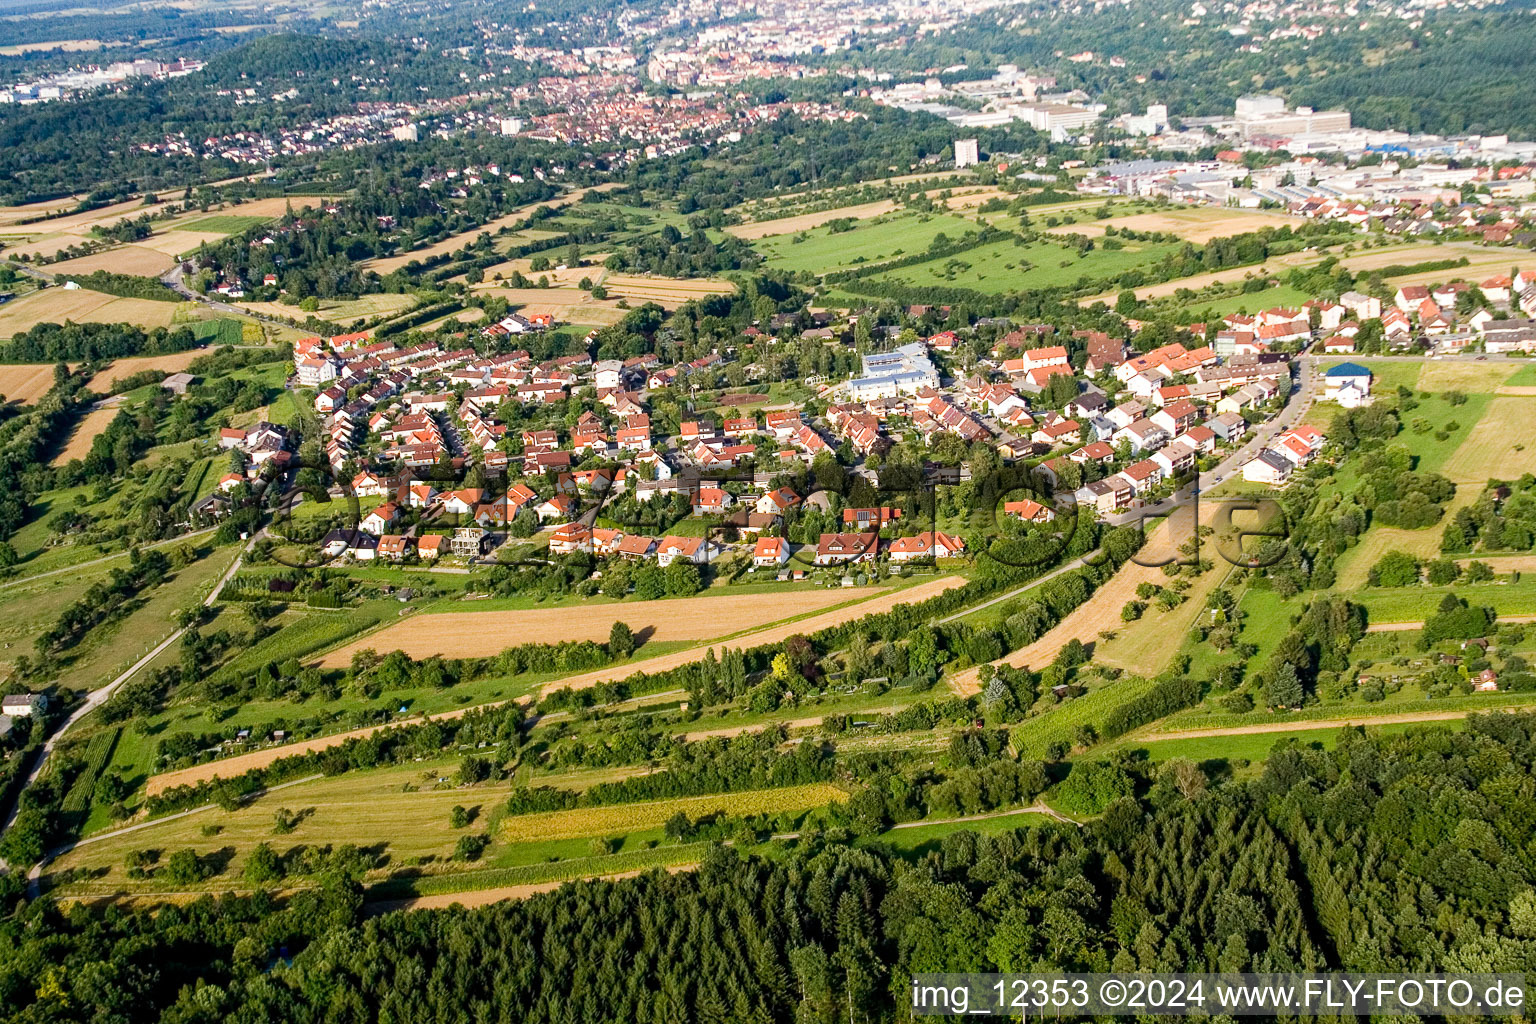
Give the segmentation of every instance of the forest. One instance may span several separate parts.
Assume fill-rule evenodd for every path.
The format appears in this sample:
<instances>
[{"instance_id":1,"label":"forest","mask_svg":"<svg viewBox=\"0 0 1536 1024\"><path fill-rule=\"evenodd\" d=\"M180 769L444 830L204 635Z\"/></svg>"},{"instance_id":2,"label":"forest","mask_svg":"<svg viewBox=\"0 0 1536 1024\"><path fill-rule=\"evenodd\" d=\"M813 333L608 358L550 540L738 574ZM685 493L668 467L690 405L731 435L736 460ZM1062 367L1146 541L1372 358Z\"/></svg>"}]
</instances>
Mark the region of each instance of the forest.
<instances>
[{"instance_id":1,"label":"forest","mask_svg":"<svg viewBox=\"0 0 1536 1024\"><path fill-rule=\"evenodd\" d=\"M554 892L478 908L371 913L356 879L362 857L330 856L312 888L141 910L7 900L15 909L0 925L0 1000L11 1021L411 1021L458 1019L542 1021L882 1021L906 1019L905 991L913 971L1527 970L1536 966L1536 820L1528 811L1536 770L1536 715L1474 715L1463 732L1435 726L1392 736L1345 729L1332 749L1281 740L1257 775L1234 776L1228 762L1149 761L1128 752L1073 767L1078 792L1103 791L1114 799L1082 827L1056 823L986 834L958 831L912 852L834 830L787 841L771 856L745 856L717 844L694 871L568 884Z\"/></svg>"}]
</instances>

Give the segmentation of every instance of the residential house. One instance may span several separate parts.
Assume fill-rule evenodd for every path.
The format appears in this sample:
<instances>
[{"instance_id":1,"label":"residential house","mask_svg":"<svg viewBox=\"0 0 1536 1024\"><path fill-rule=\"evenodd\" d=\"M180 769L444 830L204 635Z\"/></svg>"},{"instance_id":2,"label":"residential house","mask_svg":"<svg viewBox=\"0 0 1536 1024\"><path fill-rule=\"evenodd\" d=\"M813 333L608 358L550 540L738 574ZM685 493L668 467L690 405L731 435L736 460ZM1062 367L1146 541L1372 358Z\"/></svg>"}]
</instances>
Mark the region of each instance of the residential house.
<instances>
[{"instance_id":1,"label":"residential house","mask_svg":"<svg viewBox=\"0 0 1536 1024\"><path fill-rule=\"evenodd\" d=\"M1372 372L1367 368L1357 363L1345 362L1329 369L1324 373L1325 387L1323 399L1336 402L1347 409L1371 403Z\"/></svg>"},{"instance_id":2,"label":"residential house","mask_svg":"<svg viewBox=\"0 0 1536 1024\"><path fill-rule=\"evenodd\" d=\"M552 555L568 555L579 551L589 553L593 551L592 531L584 524L577 522L562 524L550 534L549 551Z\"/></svg>"},{"instance_id":3,"label":"residential house","mask_svg":"<svg viewBox=\"0 0 1536 1024\"><path fill-rule=\"evenodd\" d=\"M1279 486L1288 479L1293 469L1293 463L1274 451L1266 449L1243 466L1243 477L1246 481L1263 483L1273 486Z\"/></svg>"},{"instance_id":4,"label":"residential house","mask_svg":"<svg viewBox=\"0 0 1536 1024\"><path fill-rule=\"evenodd\" d=\"M840 533L824 534L820 536L814 563L819 566L839 565L865 561L873 561L878 553L879 541L878 532L864 533Z\"/></svg>"},{"instance_id":5,"label":"residential house","mask_svg":"<svg viewBox=\"0 0 1536 1024\"><path fill-rule=\"evenodd\" d=\"M1105 479L1091 482L1080 487L1072 496L1078 505L1091 507L1101 516L1111 514L1129 504L1136 492L1129 479L1122 474L1115 474Z\"/></svg>"},{"instance_id":6,"label":"residential house","mask_svg":"<svg viewBox=\"0 0 1536 1024\"><path fill-rule=\"evenodd\" d=\"M899 538L890 542L887 549L890 561L894 563L907 562L920 559L957 557L965 551L964 539L936 531L924 532L912 537Z\"/></svg>"},{"instance_id":7,"label":"residential house","mask_svg":"<svg viewBox=\"0 0 1536 1024\"><path fill-rule=\"evenodd\" d=\"M755 511L764 514L781 514L798 506L802 500L791 488L782 487L763 494L755 503Z\"/></svg>"},{"instance_id":8,"label":"residential house","mask_svg":"<svg viewBox=\"0 0 1536 1024\"><path fill-rule=\"evenodd\" d=\"M386 534L379 538L376 551L378 558L389 561L398 562L403 561L410 549L410 538L397 534Z\"/></svg>"},{"instance_id":9,"label":"residential house","mask_svg":"<svg viewBox=\"0 0 1536 1024\"><path fill-rule=\"evenodd\" d=\"M679 559L701 565L710 562L722 552L719 545L703 537L682 537L669 535L661 540L656 549L656 555L659 565L666 566Z\"/></svg>"},{"instance_id":10,"label":"residential house","mask_svg":"<svg viewBox=\"0 0 1536 1024\"><path fill-rule=\"evenodd\" d=\"M735 499L730 493L720 488L712 487L700 487L693 496L692 507L694 514L721 514L734 503Z\"/></svg>"},{"instance_id":11,"label":"residential house","mask_svg":"<svg viewBox=\"0 0 1536 1024\"><path fill-rule=\"evenodd\" d=\"M1023 499L1004 503L1004 514L1025 522L1041 524L1052 521L1055 517L1054 511L1045 505L1030 499Z\"/></svg>"},{"instance_id":12,"label":"residential house","mask_svg":"<svg viewBox=\"0 0 1536 1024\"><path fill-rule=\"evenodd\" d=\"M401 517L398 506L392 502L386 502L371 511L362 518L359 525L362 530L375 536L380 536Z\"/></svg>"},{"instance_id":13,"label":"residential house","mask_svg":"<svg viewBox=\"0 0 1536 1024\"><path fill-rule=\"evenodd\" d=\"M788 541L781 537L764 537L758 539L754 547L753 556L753 563L756 568L775 568L784 564L790 557L790 546Z\"/></svg>"}]
</instances>

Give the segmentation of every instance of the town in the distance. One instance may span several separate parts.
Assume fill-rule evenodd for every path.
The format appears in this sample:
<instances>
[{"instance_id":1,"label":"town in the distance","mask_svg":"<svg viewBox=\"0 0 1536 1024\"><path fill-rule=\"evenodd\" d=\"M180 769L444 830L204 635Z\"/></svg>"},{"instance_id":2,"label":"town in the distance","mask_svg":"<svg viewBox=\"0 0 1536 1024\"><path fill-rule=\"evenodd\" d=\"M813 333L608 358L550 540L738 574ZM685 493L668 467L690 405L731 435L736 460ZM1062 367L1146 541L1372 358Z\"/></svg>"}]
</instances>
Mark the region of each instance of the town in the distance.
<instances>
[{"instance_id":1,"label":"town in the distance","mask_svg":"<svg viewBox=\"0 0 1536 1024\"><path fill-rule=\"evenodd\" d=\"M1522 94L1536 27L1520 4L973 0L458 3L100 5L0 0L0 1011L0 1021L888 1022L961 1008L933 976L1500 975L1536 969L1536 110Z\"/></svg>"}]
</instances>

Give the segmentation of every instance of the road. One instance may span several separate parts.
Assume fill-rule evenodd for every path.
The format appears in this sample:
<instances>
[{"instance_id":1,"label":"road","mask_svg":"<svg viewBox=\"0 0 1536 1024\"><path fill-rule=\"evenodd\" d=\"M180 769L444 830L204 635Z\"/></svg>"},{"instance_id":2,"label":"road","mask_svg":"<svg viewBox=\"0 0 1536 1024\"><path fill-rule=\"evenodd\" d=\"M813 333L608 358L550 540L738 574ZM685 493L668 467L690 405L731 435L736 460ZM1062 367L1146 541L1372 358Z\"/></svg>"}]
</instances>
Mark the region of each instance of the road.
<instances>
[{"instance_id":1,"label":"road","mask_svg":"<svg viewBox=\"0 0 1536 1024\"><path fill-rule=\"evenodd\" d=\"M935 621L934 625L941 625L973 614L991 606L1008 600L1024 592L1071 570L1083 567L1091 560L1103 554L1101 548L1095 550L1061 565L1055 569L1016 588L976 606L965 609Z\"/></svg>"},{"instance_id":2,"label":"road","mask_svg":"<svg viewBox=\"0 0 1536 1024\"><path fill-rule=\"evenodd\" d=\"M1230 454L1211 470L1199 474L1198 482L1189 484L1158 502L1133 508L1119 515L1106 518L1109 524L1118 526L1138 523L1149 517L1163 515L1194 500L1198 494L1216 486L1240 472L1241 467L1260 453L1276 435L1295 426L1313 403L1319 377L1303 363L1300 369L1300 384L1292 379L1292 392L1280 413L1254 428L1252 438L1240 448Z\"/></svg>"},{"instance_id":3,"label":"road","mask_svg":"<svg viewBox=\"0 0 1536 1024\"><path fill-rule=\"evenodd\" d=\"M280 328L291 328L292 325L225 302L212 299L187 287L184 281L184 264L179 261L159 279L163 284L187 300L199 303L219 313L253 319L268 326Z\"/></svg>"},{"instance_id":4,"label":"road","mask_svg":"<svg viewBox=\"0 0 1536 1024\"><path fill-rule=\"evenodd\" d=\"M15 804L9 809L3 831L10 828L19 810L21 791L34 785L40 777L52 752L70 729L86 716L107 701L122 685L135 676L138 672L181 638L186 631L186 627L179 627L131 666L108 683L88 694L85 700L45 741L26 777ZM256 542L259 533L253 536L222 577L218 580L202 603L204 607L211 606L224 586L232 579L242 563L245 555Z\"/></svg>"}]
</instances>

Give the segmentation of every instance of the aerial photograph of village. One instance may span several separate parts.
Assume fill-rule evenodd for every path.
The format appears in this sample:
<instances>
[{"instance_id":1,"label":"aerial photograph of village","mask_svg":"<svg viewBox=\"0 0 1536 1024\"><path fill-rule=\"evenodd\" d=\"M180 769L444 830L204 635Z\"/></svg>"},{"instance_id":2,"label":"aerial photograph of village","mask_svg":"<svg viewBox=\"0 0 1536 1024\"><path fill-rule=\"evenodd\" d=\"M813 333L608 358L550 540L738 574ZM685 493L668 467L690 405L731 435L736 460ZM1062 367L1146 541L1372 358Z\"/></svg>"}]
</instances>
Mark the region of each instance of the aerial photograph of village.
<instances>
[{"instance_id":1,"label":"aerial photograph of village","mask_svg":"<svg viewBox=\"0 0 1536 1024\"><path fill-rule=\"evenodd\" d=\"M1130 1020L1150 1016L1524 1017L1525 971L1536 999L1536 104L1533 0L367 0L0 0L0 1022L872 1024L933 1016ZM1477 978L1478 1003L1308 1003L1311 985L1243 996L1201 978Z\"/></svg>"}]
</instances>

